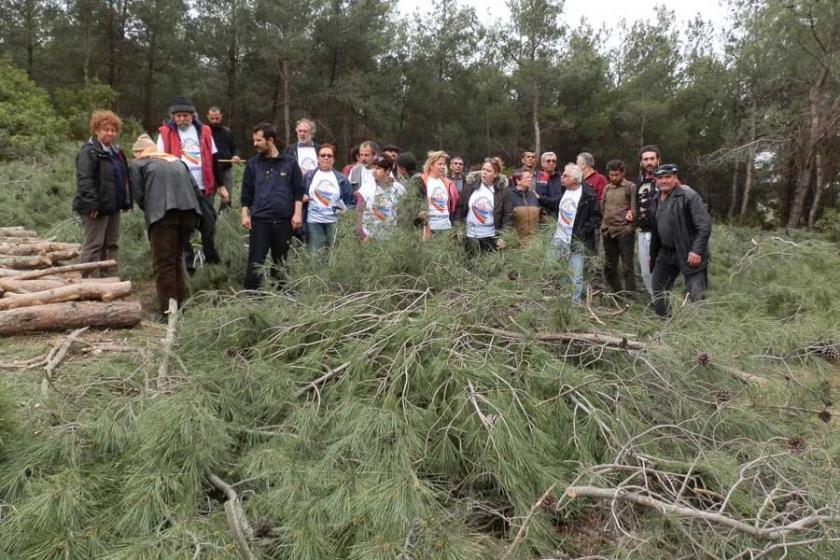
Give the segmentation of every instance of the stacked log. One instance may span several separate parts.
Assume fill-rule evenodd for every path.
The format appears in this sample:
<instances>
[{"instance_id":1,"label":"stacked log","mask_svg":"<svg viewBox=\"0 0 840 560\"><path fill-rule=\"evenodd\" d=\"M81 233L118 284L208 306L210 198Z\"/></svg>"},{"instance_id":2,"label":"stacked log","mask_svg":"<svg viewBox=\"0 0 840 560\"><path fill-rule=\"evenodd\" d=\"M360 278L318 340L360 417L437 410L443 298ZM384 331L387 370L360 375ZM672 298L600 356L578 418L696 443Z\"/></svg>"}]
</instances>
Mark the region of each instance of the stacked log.
<instances>
[{"instance_id":1,"label":"stacked log","mask_svg":"<svg viewBox=\"0 0 840 560\"><path fill-rule=\"evenodd\" d=\"M36 232L19 227L0 227L0 335L4 335L85 327L110 328L124 328L133 326L140 322L142 315L140 302L125 300L132 292L131 283L114 276L95 278L85 277L92 271L116 270L117 264L114 260L86 263L67 263L79 257L80 245L41 239Z\"/></svg>"}]
</instances>

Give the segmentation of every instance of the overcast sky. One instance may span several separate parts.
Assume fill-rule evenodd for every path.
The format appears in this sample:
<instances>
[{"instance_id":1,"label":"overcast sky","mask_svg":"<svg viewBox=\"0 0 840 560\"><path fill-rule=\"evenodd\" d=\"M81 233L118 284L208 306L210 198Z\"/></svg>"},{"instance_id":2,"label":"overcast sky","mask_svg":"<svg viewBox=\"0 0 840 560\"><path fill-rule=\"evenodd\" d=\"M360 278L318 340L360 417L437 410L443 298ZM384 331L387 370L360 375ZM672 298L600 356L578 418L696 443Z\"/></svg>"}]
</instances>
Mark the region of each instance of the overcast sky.
<instances>
[{"instance_id":1,"label":"overcast sky","mask_svg":"<svg viewBox=\"0 0 840 560\"><path fill-rule=\"evenodd\" d=\"M693 19L698 12L705 20L711 20L719 32L725 20L726 11L719 0L670 0L664 2L637 0L565 0L563 14L563 18L568 25L575 25L585 16L594 29L598 29L603 25L611 26L623 18L629 21L640 19L654 19L655 4L666 4L668 8L674 11L678 20L683 21ZM504 0L459 0L464 4L473 6L481 19L488 15L491 21L498 19L505 19L509 13ZM430 4L427 0L399 0L399 7L402 13L411 13L417 8L423 9Z\"/></svg>"}]
</instances>

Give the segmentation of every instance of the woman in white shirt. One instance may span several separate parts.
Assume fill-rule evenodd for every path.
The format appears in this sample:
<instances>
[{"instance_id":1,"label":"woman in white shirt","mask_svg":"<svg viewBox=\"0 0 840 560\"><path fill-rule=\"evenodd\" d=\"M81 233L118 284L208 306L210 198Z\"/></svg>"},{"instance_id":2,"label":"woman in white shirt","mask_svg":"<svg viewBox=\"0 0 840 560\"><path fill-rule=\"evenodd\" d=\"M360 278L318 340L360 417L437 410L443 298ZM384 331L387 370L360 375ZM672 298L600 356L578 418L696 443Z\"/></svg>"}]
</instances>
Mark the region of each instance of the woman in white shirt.
<instances>
[{"instance_id":1,"label":"woman in white shirt","mask_svg":"<svg viewBox=\"0 0 840 560\"><path fill-rule=\"evenodd\" d=\"M357 214L357 223L356 234L358 239L364 242L371 238L378 239L386 238L397 225L397 218L398 204L406 192L405 188L390 175L393 164L390 158L383 156L376 156L370 168L373 174L375 185L373 189L361 189L355 193L355 203Z\"/></svg>"},{"instance_id":2,"label":"woman in white shirt","mask_svg":"<svg viewBox=\"0 0 840 560\"><path fill-rule=\"evenodd\" d=\"M428 239L431 234L451 230L455 215L455 211L459 198L457 187L446 177L448 154L442 151L433 151L429 153L419 180L420 197L425 201L425 216L423 234L424 239Z\"/></svg>"},{"instance_id":3,"label":"woman in white shirt","mask_svg":"<svg viewBox=\"0 0 840 560\"><path fill-rule=\"evenodd\" d=\"M304 178L304 185L306 193L303 198L305 219L305 236L308 246L313 252L327 249L333 245L338 212L348 207L352 207L354 202L353 194L349 181L333 168L335 160L335 148L331 143L320 144L317 154L317 169L307 172Z\"/></svg>"},{"instance_id":4,"label":"woman in white shirt","mask_svg":"<svg viewBox=\"0 0 840 560\"><path fill-rule=\"evenodd\" d=\"M497 158L486 158L483 163L478 180L470 181L469 177L459 200L456 215L466 225L466 246L469 253L486 252L504 248L506 243L498 237L499 232L513 225L513 207L511 198L507 194L507 182L501 180L501 161Z\"/></svg>"}]
</instances>

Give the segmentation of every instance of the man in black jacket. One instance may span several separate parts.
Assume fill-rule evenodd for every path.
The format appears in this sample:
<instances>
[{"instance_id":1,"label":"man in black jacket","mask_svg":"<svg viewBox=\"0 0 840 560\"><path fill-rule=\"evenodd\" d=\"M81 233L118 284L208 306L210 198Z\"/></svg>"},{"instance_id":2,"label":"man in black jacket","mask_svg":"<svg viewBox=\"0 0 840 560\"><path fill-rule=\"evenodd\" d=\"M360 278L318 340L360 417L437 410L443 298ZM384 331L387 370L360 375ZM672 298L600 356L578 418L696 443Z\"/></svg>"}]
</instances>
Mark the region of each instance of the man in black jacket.
<instances>
[{"instance_id":1,"label":"man in black jacket","mask_svg":"<svg viewBox=\"0 0 840 560\"><path fill-rule=\"evenodd\" d=\"M586 254L595 254L596 234L601 222L602 212L594 190L587 184L583 182L583 174L580 168L572 164L568 164L561 175L561 190L558 197L539 197L540 206L559 215L554 235L550 243L553 255L569 261L571 279L574 286L572 300L573 304L581 304L583 300L584 282L584 261Z\"/></svg>"},{"instance_id":2,"label":"man in black jacket","mask_svg":"<svg viewBox=\"0 0 840 560\"><path fill-rule=\"evenodd\" d=\"M243 227L250 231L248 262L244 282L244 289L249 290L257 289L261 283L257 269L264 263L270 248L275 265L281 267L287 253L291 236L302 227L302 200L304 189L301 170L294 158L286 153L280 153L276 146L277 132L271 123L262 123L255 126L252 133L253 145L258 154L248 160L243 177L241 198L242 210L241 218Z\"/></svg>"},{"instance_id":3,"label":"man in black jacket","mask_svg":"<svg viewBox=\"0 0 840 560\"><path fill-rule=\"evenodd\" d=\"M651 268L655 311L661 317L670 316L669 301L669 292L680 273L684 276L686 289L692 302L702 300L707 284L707 268L709 257L709 240L711 233L711 220L699 194L688 186L680 184L677 165L667 164L658 167L654 173L659 194L652 202L650 211L653 218L651 222Z\"/></svg>"},{"instance_id":4,"label":"man in black jacket","mask_svg":"<svg viewBox=\"0 0 840 560\"><path fill-rule=\"evenodd\" d=\"M217 164L216 168L219 173L218 182L225 187L232 197L233 189L233 163L240 163L240 159L237 153L237 149L233 135L230 129L222 124L223 115L219 107L213 106L208 109L207 120L211 129L213 140L218 151L214 155ZM222 199L220 205L220 211L224 211L230 208L230 198Z\"/></svg>"}]
</instances>

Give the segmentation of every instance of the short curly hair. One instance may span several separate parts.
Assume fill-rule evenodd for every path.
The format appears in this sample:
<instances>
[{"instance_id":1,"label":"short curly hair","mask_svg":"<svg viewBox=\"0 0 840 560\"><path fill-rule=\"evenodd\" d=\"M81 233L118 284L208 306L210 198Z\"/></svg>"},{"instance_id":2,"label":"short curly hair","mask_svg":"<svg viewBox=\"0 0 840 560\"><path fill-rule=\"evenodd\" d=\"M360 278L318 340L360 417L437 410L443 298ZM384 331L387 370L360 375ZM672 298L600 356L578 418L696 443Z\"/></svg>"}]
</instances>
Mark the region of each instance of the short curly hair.
<instances>
[{"instance_id":1,"label":"short curly hair","mask_svg":"<svg viewBox=\"0 0 840 560\"><path fill-rule=\"evenodd\" d=\"M97 110L92 113L90 120L90 129L91 133L95 133L98 130L107 125L113 125L119 133L123 123L119 116L112 111L108 110Z\"/></svg>"}]
</instances>

